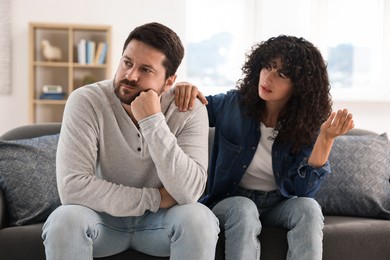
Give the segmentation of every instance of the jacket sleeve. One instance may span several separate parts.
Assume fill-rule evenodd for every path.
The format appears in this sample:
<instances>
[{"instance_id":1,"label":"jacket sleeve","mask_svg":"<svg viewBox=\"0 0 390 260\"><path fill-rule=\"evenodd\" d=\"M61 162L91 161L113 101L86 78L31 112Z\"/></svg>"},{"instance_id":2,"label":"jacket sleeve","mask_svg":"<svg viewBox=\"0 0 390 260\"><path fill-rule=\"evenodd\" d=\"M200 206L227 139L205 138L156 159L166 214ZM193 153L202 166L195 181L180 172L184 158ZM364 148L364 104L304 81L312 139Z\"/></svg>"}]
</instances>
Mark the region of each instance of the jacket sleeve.
<instances>
[{"instance_id":1,"label":"jacket sleeve","mask_svg":"<svg viewBox=\"0 0 390 260\"><path fill-rule=\"evenodd\" d=\"M225 102L225 100L226 94L220 94L212 96L212 95L206 97L206 98L208 101L207 109L209 120L209 126L211 127L215 127L217 123L217 115L222 112Z\"/></svg>"},{"instance_id":2,"label":"jacket sleeve","mask_svg":"<svg viewBox=\"0 0 390 260\"><path fill-rule=\"evenodd\" d=\"M284 189L290 193L285 195L290 195L288 197L294 196L303 197L313 197L319 188L323 179L326 174L330 173L330 166L328 161L321 167L315 168L307 163L308 158L310 155L312 148L308 147L303 149L295 156L294 163L291 165L287 175L291 182L292 187L289 189Z\"/></svg>"}]
</instances>

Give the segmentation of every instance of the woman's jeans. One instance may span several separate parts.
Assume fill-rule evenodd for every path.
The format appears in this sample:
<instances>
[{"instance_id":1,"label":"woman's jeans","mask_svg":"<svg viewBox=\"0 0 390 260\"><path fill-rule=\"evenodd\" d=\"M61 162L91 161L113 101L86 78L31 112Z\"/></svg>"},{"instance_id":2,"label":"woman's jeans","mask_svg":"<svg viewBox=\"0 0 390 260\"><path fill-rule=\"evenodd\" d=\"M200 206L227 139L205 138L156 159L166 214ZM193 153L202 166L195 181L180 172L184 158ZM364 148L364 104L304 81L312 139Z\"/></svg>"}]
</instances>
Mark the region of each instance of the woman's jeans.
<instances>
[{"instance_id":1,"label":"woman's jeans","mask_svg":"<svg viewBox=\"0 0 390 260\"><path fill-rule=\"evenodd\" d=\"M219 230L218 220L207 207L199 203L176 206L169 209L161 209L154 213L148 212L138 217L116 217L103 213L99 213L86 207L77 205L70 205L60 206L50 215L43 228L43 237L47 260L59 259L76 260L89 260L95 257L103 257L113 255L129 249L156 256L170 256L170 259L183 260L214 260Z\"/></svg>"},{"instance_id":2,"label":"woman's jeans","mask_svg":"<svg viewBox=\"0 0 390 260\"><path fill-rule=\"evenodd\" d=\"M219 220L221 229L225 232L225 250L226 260L256 260L260 259L260 243L258 237L261 231L262 225L281 227L288 230L287 237L289 248L287 254L287 260L313 260L322 259L323 220L324 220L320 206L314 199L303 197L283 198L278 191L267 192L247 190L240 187L233 197L226 198L215 205L212 210Z\"/></svg>"}]
</instances>

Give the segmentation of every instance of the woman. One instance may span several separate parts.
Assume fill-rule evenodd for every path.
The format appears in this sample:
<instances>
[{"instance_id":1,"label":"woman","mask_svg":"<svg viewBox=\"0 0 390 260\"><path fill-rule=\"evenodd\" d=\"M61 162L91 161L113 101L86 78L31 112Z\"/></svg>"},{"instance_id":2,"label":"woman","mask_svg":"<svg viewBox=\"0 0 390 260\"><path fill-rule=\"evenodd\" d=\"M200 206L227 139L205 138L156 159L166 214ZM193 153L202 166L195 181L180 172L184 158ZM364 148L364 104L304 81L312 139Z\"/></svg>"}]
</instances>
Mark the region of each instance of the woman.
<instances>
[{"instance_id":1,"label":"woman","mask_svg":"<svg viewBox=\"0 0 390 260\"><path fill-rule=\"evenodd\" d=\"M176 103L182 112L191 107L195 98L199 97L207 106L210 127L215 127L215 137L209 169L208 192L200 201L210 207L218 218L226 239L225 259L260 259L260 244L258 238L262 225L283 227L289 231L287 237L289 248L286 259L313 260L322 258L323 216L319 205L313 198L325 175L331 173L328 158L335 137L345 133L354 127L352 116L346 109L331 113L331 106L330 88L326 65L319 50L311 43L302 38L282 35L255 45L247 56L246 63L242 66L243 77L238 82L237 89L224 94L208 96L206 100L196 87L188 83L181 83L176 86Z\"/></svg>"}]
</instances>

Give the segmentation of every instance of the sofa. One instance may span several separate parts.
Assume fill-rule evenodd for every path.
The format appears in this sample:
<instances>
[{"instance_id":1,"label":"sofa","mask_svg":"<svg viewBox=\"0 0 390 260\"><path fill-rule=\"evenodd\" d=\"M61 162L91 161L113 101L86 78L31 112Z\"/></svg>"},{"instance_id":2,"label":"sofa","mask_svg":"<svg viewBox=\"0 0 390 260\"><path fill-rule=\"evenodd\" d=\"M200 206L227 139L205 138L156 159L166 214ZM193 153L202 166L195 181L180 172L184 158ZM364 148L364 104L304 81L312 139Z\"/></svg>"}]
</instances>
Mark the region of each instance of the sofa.
<instances>
[{"instance_id":1,"label":"sofa","mask_svg":"<svg viewBox=\"0 0 390 260\"><path fill-rule=\"evenodd\" d=\"M385 133L381 135L362 129L354 129L346 135L336 139L329 159L333 172L326 177L316 197L322 207L325 217L323 248L323 260L390 260L390 143ZM41 233L43 223L52 210L59 205L55 182L55 160L56 140L61 127L60 123L44 123L18 127L7 132L0 137L0 259L9 260L40 260L45 259L44 249ZM264 227L259 237L261 242L261 259L268 260L286 259L287 247L287 230L275 227ZM154 257L131 250L102 259L130 259L135 260L170 259L166 257ZM216 259L224 259L224 234L221 232L216 251ZM34 157L28 161L24 160L27 147L34 147L33 152L42 157ZM15 214L28 216L15 221ZM210 144L212 143L214 129L210 128ZM33 176L32 172L43 175L46 170L49 176ZM35 205L26 205L30 199ZM28 168L30 164L35 165L33 170ZM20 203L19 208L13 204ZM42 141L43 136L49 138ZM27 215L34 212L33 217ZM15 160L10 165L9 160ZM52 180L46 184L46 179ZM26 171L27 177L23 177ZM39 207L39 213L35 212ZM28 181L27 185L22 183Z\"/></svg>"}]
</instances>

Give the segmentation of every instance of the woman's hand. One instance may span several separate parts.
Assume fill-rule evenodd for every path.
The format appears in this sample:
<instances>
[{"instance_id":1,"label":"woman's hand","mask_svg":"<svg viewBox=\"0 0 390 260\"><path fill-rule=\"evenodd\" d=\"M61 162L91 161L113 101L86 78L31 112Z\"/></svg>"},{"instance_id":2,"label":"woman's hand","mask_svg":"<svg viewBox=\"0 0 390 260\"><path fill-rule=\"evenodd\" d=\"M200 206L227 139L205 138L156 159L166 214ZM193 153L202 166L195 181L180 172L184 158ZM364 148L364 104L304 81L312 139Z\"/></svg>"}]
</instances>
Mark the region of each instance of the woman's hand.
<instances>
[{"instance_id":1,"label":"woman's hand","mask_svg":"<svg viewBox=\"0 0 390 260\"><path fill-rule=\"evenodd\" d=\"M344 110L338 110L337 112L333 112L326 121L322 124L320 134L321 135L327 140L336 138L337 136L342 135L346 133L354 127L353 116L353 115L349 113L347 109L342 109Z\"/></svg>"},{"instance_id":2,"label":"woman's hand","mask_svg":"<svg viewBox=\"0 0 390 260\"><path fill-rule=\"evenodd\" d=\"M346 133L354 127L353 115L349 113L347 109L343 109L332 113L327 120L323 123L321 127L320 132L317 138L312 152L308 160L308 164L312 165L314 167L321 167L325 164L328 159L335 138Z\"/></svg>"},{"instance_id":3,"label":"woman's hand","mask_svg":"<svg viewBox=\"0 0 390 260\"><path fill-rule=\"evenodd\" d=\"M188 110L192 110L194 106L195 100L197 98L205 105L209 104L207 100L204 96L198 89L197 87L188 82L180 82L176 84L174 90L175 94L175 103L178 107L180 111L184 112Z\"/></svg>"}]
</instances>

